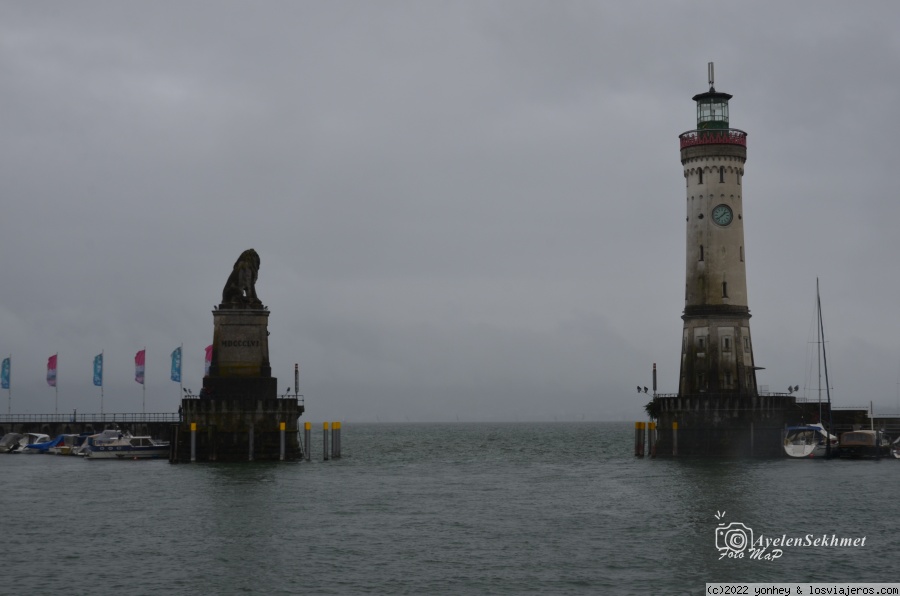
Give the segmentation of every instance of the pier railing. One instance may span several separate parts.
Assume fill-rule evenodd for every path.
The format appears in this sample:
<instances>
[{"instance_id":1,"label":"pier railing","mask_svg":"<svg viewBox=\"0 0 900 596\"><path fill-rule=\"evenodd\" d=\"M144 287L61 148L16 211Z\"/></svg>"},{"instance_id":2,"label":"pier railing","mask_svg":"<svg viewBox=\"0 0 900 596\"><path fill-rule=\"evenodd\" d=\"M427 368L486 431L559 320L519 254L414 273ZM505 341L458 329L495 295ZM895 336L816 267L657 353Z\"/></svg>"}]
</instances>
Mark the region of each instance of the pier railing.
<instances>
[{"instance_id":1,"label":"pier railing","mask_svg":"<svg viewBox=\"0 0 900 596\"><path fill-rule=\"evenodd\" d=\"M747 133L743 130L728 128L730 129L715 129L693 130L685 132L679 135L681 149L697 145L718 144L728 144L746 147L746 141Z\"/></svg>"},{"instance_id":2,"label":"pier railing","mask_svg":"<svg viewBox=\"0 0 900 596\"><path fill-rule=\"evenodd\" d=\"M216 396L209 394L204 398L211 399L234 399L251 401L260 399L259 394L254 394L229 393L229 394ZM284 394L276 396L277 399L290 400L296 400L298 404L305 405L305 398L303 394ZM187 393L182 397L185 399L203 399L204 397L200 395L191 393Z\"/></svg>"},{"instance_id":3,"label":"pier railing","mask_svg":"<svg viewBox=\"0 0 900 596\"><path fill-rule=\"evenodd\" d=\"M117 422L126 423L138 422L142 423L179 422L179 415L175 413L111 413L95 414L67 413L65 414L14 414L0 415L0 423L64 423L68 422L91 423L113 423Z\"/></svg>"}]
</instances>

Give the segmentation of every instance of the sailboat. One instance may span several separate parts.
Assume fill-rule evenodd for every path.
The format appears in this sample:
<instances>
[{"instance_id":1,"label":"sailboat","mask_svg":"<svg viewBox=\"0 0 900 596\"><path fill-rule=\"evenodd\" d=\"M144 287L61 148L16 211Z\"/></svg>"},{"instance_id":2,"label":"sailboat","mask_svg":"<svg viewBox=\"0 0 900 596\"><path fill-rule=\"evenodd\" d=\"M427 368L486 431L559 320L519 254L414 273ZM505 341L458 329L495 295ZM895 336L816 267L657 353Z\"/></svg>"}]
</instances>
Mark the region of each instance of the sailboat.
<instances>
[{"instance_id":1,"label":"sailboat","mask_svg":"<svg viewBox=\"0 0 900 596\"><path fill-rule=\"evenodd\" d=\"M828 432L821 423L807 425L787 427L785 436L784 447L786 455L793 458L816 458L829 456L829 442L831 454L836 454L838 447L838 438Z\"/></svg>"},{"instance_id":2,"label":"sailboat","mask_svg":"<svg viewBox=\"0 0 900 596\"><path fill-rule=\"evenodd\" d=\"M785 429L784 447L785 453L788 457L797 458L811 458L832 457L837 455L838 447L838 438L832 434L820 423L789 427ZM817 279L817 325L818 347L819 385L819 421L822 419L821 381L822 371L824 368L829 420L831 415L830 384L828 377L824 337L824 331L818 277Z\"/></svg>"}]
</instances>

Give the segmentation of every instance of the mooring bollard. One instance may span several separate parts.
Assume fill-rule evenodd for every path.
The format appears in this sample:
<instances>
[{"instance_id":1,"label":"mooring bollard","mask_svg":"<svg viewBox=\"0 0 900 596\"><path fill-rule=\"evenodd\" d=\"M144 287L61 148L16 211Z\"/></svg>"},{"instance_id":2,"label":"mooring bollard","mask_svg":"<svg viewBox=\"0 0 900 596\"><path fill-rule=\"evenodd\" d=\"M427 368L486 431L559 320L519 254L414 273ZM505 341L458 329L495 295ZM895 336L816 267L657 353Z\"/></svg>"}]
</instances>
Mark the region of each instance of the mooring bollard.
<instances>
[{"instance_id":1,"label":"mooring bollard","mask_svg":"<svg viewBox=\"0 0 900 596\"><path fill-rule=\"evenodd\" d=\"M305 457L306 461L310 461L311 455L311 422L304 422L304 441Z\"/></svg>"},{"instance_id":2,"label":"mooring bollard","mask_svg":"<svg viewBox=\"0 0 900 596\"><path fill-rule=\"evenodd\" d=\"M327 421L323 423L323 453L324 461L329 461L329 424Z\"/></svg>"},{"instance_id":3,"label":"mooring bollard","mask_svg":"<svg viewBox=\"0 0 900 596\"><path fill-rule=\"evenodd\" d=\"M678 423L673 421L672 426L672 455L677 457L678 453Z\"/></svg>"},{"instance_id":4,"label":"mooring bollard","mask_svg":"<svg viewBox=\"0 0 900 596\"><path fill-rule=\"evenodd\" d=\"M285 437L286 423L282 421L280 424L280 461L284 461L285 457Z\"/></svg>"},{"instance_id":5,"label":"mooring bollard","mask_svg":"<svg viewBox=\"0 0 900 596\"><path fill-rule=\"evenodd\" d=\"M248 460L253 462L254 458L254 426L252 423L249 427L248 440Z\"/></svg>"},{"instance_id":6,"label":"mooring bollard","mask_svg":"<svg viewBox=\"0 0 900 596\"><path fill-rule=\"evenodd\" d=\"M341 424L338 420L332 423L332 458L337 459L341 457Z\"/></svg>"},{"instance_id":7,"label":"mooring bollard","mask_svg":"<svg viewBox=\"0 0 900 596\"><path fill-rule=\"evenodd\" d=\"M191 445L190 462L196 462L196 434L197 426L196 422L191 422Z\"/></svg>"},{"instance_id":8,"label":"mooring bollard","mask_svg":"<svg viewBox=\"0 0 900 596\"><path fill-rule=\"evenodd\" d=\"M635 456L639 457L643 457L644 453L644 429L645 423L641 422L635 422Z\"/></svg>"},{"instance_id":9,"label":"mooring bollard","mask_svg":"<svg viewBox=\"0 0 900 596\"><path fill-rule=\"evenodd\" d=\"M655 457L656 453L656 444L657 440L656 427L656 422L649 422L648 427L648 453L650 457Z\"/></svg>"}]
</instances>

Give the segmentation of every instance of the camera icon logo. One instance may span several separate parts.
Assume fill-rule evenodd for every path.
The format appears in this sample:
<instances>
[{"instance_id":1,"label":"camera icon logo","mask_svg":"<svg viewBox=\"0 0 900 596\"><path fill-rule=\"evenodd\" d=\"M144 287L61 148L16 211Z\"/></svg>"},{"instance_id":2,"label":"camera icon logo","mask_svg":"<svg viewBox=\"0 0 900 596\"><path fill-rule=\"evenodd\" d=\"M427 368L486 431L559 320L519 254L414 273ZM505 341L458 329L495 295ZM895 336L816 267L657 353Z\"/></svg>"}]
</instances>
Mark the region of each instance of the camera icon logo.
<instances>
[{"instance_id":1,"label":"camera icon logo","mask_svg":"<svg viewBox=\"0 0 900 596\"><path fill-rule=\"evenodd\" d=\"M727 525L721 525L715 528L715 541L716 547L720 552L741 553L750 548L753 544L753 530L740 522L732 522Z\"/></svg>"}]
</instances>

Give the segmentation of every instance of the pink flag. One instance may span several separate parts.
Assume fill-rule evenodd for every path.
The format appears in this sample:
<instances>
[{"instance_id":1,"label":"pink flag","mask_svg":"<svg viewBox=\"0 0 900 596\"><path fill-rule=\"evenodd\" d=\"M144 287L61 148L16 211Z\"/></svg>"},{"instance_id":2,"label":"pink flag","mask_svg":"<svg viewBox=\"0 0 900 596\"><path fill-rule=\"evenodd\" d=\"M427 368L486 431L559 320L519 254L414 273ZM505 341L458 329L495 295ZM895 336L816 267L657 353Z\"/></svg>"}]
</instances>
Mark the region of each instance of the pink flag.
<instances>
[{"instance_id":1,"label":"pink flag","mask_svg":"<svg viewBox=\"0 0 900 596\"><path fill-rule=\"evenodd\" d=\"M48 358L47 371L47 377L46 377L48 385L52 387L57 387L57 356L56 354Z\"/></svg>"},{"instance_id":2,"label":"pink flag","mask_svg":"<svg viewBox=\"0 0 900 596\"><path fill-rule=\"evenodd\" d=\"M137 352L135 358L135 379L137 383L144 384L145 355L145 349Z\"/></svg>"},{"instance_id":3,"label":"pink flag","mask_svg":"<svg viewBox=\"0 0 900 596\"><path fill-rule=\"evenodd\" d=\"M208 377L212 358L213 345L210 345L205 348L205 375L203 375Z\"/></svg>"}]
</instances>

